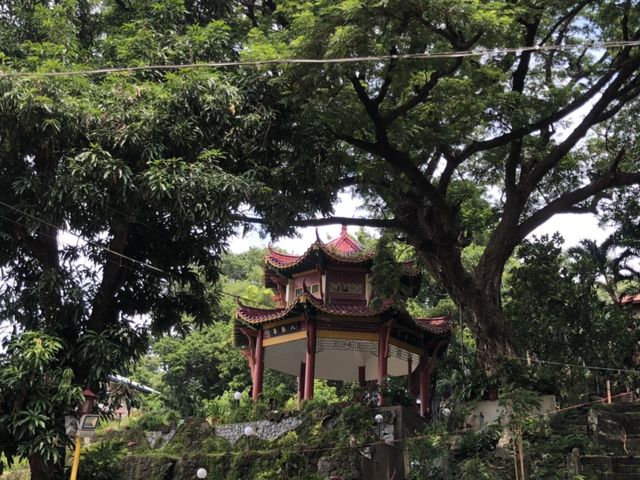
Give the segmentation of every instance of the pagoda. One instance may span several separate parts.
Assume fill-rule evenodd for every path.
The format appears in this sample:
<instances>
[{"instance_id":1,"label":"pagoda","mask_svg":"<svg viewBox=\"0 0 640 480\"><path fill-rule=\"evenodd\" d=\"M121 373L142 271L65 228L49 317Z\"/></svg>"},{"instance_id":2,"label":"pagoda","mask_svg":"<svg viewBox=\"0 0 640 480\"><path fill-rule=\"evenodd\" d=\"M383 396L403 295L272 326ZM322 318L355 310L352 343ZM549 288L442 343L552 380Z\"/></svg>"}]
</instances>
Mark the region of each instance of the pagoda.
<instances>
[{"instance_id":1,"label":"pagoda","mask_svg":"<svg viewBox=\"0 0 640 480\"><path fill-rule=\"evenodd\" d=\"M371 269L375 252L364 249L343 225L340 236L324 244L319 238L300 256L280 252L270 247L264 261L264 284L273 291L275 307L270 309L257 308L239 303L235 318L234 341L248 360L253 383L252 398L256 401L261 395L264 369L269 368L298 377L298 397L300 401L313 399L315 378L357 382L363 387L367 381L377 381L381 387L387 376L408 376L408 390L415 396L419 387L420 415L430 415L432 376L438 360L447 348L452 325L448 317L426 318L412 318L404 307L403 298L391 298L373 302L374 295ZM401 281L410 295L416 295L422 278L412 261L400 264L402 271ZM385 404L380 392L379 404Z\"/></svg>"}]
</instances>

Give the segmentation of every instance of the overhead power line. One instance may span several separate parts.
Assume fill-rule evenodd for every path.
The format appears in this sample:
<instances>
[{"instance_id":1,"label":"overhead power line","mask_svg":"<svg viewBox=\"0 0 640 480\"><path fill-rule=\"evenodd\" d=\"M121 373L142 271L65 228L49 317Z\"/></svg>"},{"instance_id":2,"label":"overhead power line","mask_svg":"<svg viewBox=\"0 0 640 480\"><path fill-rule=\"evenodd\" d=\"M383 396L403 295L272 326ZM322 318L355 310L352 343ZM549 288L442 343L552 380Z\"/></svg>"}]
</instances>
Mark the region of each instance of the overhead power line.
<instances>
[{"instance_id":1,"label":"overhead power line","mask_svg":"<svg viewBox=\"0 0 640 480\"><path fill-rule=\"evenodd\" d=\"M161 268L147 262L144 262L129 256L113 250L96 242L90 241L75 232L62 228L30 213L1 201L0 205L10 209L43 224L56 229L61 232L66 233L79 239L94 247L102 250L115 256L132 263L138 267L138 271L142 271L140 267L150 270L156 274L161 274L168 278L173 278L179 281L184 281L180 277ZM220 290L221 294L261 307L269 309L273 307L261 303L241 296ZM2 218L26 229L30 228L26 225L16 220L0 214L0 218ZM40 233L55 240L57 239L53 236L45 232ZM135 270L132 266L120 265L124 268Z\"/></svg>"},{"instance_id":2,"label":"overhead power line","mask_svg":"<svg viewBox=\"0 0 640 480\"><path fill-rule=\"evenodd\" d=\"M538 45L526 47L510 47L457 51L429 52L405 54L395 54L329 58L288 58L240 61L205 62L199 63L146 65L118 67L108 67L92 69L43 72L9 71L0 71L0 78L31 77L57 77L80 76L146 71L153 70L174 70L208 68L245 67L256 67L276 65L295 65L308 64L312 65L365 63L395 60L430 60L490 56L514 53L560 51L580 49L592 49L599 50L640 46L640 40L617 40L606 42L596 42L554 45Z\"/></svg>"},{"instance_id":3,"label":"overhead power line","mask_svg":"<svg viewBox=\"0 0 640 480\"><path fill-rule=\"evenodd\" d=\"M175 279L181 281L180 277L151 264L144 262L112 250L98 243L89 241L77 233L64 229L25 211L1 201L1 205L41 223L73 236L95 247L131 262L140 267L144 267L153 271ZM513 355L509 355L489 354L495 358L503 358L535 363L593 370L597 370L624 373L636 374L640 373L640 371L622 368L594 366L590 366L584 365L542 360L531 358L520 357ZM221 294L264 308L269 309L275 308L273 306L262 304L257 301L221 290ZM0 217L8 221L28 229L28 226L16 220L0 214ZM55 237L43 232L44 235L55 239ZM121 265L125 268L133 269L134 268ZM114 209L116 211L124 215L124 213ZM135 215L130 218L136 219Z\"/></svg>"},{"instance_id":4,"label":"overhead power line","mask_svg":"<svg viewBox=\"0 0 640 480\"><path fill-rule=\"evenodd\" d=\"M613 372L632 374L640 374L640 370L636 370L624 368L593 366L580 364L560 362L554 361L542 360L530 357L529 358L512 355L488 354L495 358L500 358L514 360L518 360L529 363L536 363L546 365L550 365L581 369L590 370L595 370Z\"/></svg>"},{"instance_id":5,"label":"overhead power line","mask_svg":"<svg viewBox=\"0 0 640 480\"><path fill-rule=\"evenodd\" d=\"M145 268L161 273L166 273L161 269L145 262L141 261L118 252L98 243L90 241L79 235L71 231L68 231L43 219L17 208L0 200L0 204L14 211L50 227L67 233L93 246L111 254L139 265Z\"/></svg>"}]
</instances>

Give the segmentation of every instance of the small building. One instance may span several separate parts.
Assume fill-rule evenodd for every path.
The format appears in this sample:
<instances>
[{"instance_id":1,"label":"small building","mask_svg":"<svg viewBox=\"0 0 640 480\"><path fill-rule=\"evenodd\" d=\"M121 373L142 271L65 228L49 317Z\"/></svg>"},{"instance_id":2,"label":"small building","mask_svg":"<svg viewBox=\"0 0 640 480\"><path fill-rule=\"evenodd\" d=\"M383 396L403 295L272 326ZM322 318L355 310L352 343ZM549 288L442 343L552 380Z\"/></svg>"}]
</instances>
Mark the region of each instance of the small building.
<instances>
[{"instance_id":1,"label":"small building","mask_svg":"<svg viewBox=\"0 0 640 480\"><path fill-rule=\"evenodd\" d=\"M448 317L428 318L411 318L404 306L404 298L389 298L374 302L374 295L371 269L375 252L364 249L343 225L340 235L326 244L318 238L302 255L293 255L280 252L270 247L264 260L265 286L272 289L276 306L270 310L241 304L237 310L234 333L236 343L248 360L253 381L252 399L257 400L261 394L264 367L299 377L298 395L300 400L313 398L314 378L357 382L363 386L369 381L375 381L382 386L387 376L407 376L410 393L415 394L419 384L420 408L422 416L429 415L433 373L438 360L446 350L450 337L451 323ZM411 261L400 264L402 271L401 281L412 296L418 292L421 280L420 274ZM384 404L384 397L380 394L380 405Z\"/></svg>"}]
</instances>

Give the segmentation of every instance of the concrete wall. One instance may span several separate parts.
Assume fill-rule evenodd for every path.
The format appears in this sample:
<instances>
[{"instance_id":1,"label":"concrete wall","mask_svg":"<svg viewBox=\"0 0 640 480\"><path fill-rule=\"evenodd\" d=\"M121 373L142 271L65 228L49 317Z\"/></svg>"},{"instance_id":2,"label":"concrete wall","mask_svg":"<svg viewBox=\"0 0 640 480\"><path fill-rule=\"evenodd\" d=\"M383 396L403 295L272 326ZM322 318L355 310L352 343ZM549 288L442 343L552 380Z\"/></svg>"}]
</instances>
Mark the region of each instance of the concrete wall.
<instances>
[{"instance_id":1,"label":"concrete wall","mask_svg":"<svg viewBox=\"0 0 640 480\"><path fill-rule=\"evenodd\" d=\"M465 427L478 430L485 426L499 421L500 417L508 416L508 407L500 405L498 400L487 400L474 403L470 411L465 420ZM545 395L540 397L540 404L539 408L535 409L530 413L534 414L538 413L541 414L556 411L555 396L551 395Z\"/></svg>"}]
</instances>

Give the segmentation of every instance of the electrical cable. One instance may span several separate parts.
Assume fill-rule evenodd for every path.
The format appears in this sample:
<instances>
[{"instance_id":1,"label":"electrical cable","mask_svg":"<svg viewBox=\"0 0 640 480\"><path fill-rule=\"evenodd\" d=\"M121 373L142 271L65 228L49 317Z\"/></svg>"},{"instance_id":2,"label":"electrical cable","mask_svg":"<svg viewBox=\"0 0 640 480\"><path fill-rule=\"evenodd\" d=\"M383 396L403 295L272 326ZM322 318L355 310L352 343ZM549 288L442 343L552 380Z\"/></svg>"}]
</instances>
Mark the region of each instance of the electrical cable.
<instances>
[{"instance_id":1,"label":"electrical cable","mask_svg":"<svg viewBox=\"0 0 640 480\"><path fill-rule=\"evenodd\" d=\"M90 241L75 233L64 229L22 210L21 210L0 200L0 204L8 208L50 227L67 233L95 247L100 248L107 252L124 259L160 273L167 274L162 269L115 251L107 247L96 242Z\"/></svg>"},{"instance_id":2,"label":"electrical cable","mask_svg":"<svg viewBox=\"0 0 640 480\"><path fill-rule=\"evenodd\" d=\"M45 220L4 202L0 200L1 205L50 227L73 236L86 243L107 252L153 271L153 272L162 274L167 277L171 277L179 281L184 281L180 277L172 273L164 270L149 263L143 262L132 257L120 253L98 243L90 241L75 232L59 227ZM274 307L262 304L259 302L227 292L221 290L220 293L234 298L240 300L269 309ZM28 226L15 220L0 214L0 217L6 220L28 229ZM39 233L55 240L55 237L44 232ZM121 263L117 263L121 266L135 271L135 270Z\"/></svg>"},{"instance_id":3,"label":"electrical cable","mask_svg":"<svg viewBox=\"0 0 640 480\"><path fill-rule=\"evenodd\" d=\"M78 234L61 228L36 216L8 204L0 200L0 204L17 212L51 227L74 236L87 243L115 255L139 265L149 268L155 272L160 273L166 276L182 281L182 279L174 274L152 265L114 251L104 246L97 243L88 241ZM591 366L584 365L542 360L531 358L529 359L512 355L502 355L490 353L489 356L496 358L506 358L552 365L569 367L582 368L589 370L597 370L638 374L640 371L622 368ZM222 291L219 293L271 310L273 306L266 305L256 301L227 292ZM0 217L26 228L27 226L10 218L0 214ZM53 237L43 232L40 232L43 234L53 238Z\"/></svg>"},{"instance_id":4,"label":"electrical cable","mask_svg":"<svg viewBox=\"0 0 640 480\"><path fill-rule=\"evenodd\" d=\"M640 370L634 370L630 369L609 367L593 366L577 364L566 363L554 361L541 360L533 358L518 357L514 355L498 354L488 354L495 358L504 358L524 361L525 362L533 362L543 364L578 368L590 370L597 370L615 372L619 372L639 374Z\"/></svg>"},{"instance_id":5,"label":"electrical cable","mask_svg":"<svg viewBox=\"0 0 640 480\"><path fill-rule=\"evenodd\" d=\"M33 77L59 77L80 76L147 71L152 70L175 70L205 68L245 67L255 67L275 65L320 64L343 64L376 62L392 60L422 60L443 59L490 56L513 53L558 51L580 49L609 49L640 46L640 40L618 40L606 42L596 42L556 45L539 45L527 47L519 47L456 51L430 52L407 54L395 54L349 57L327 58L289 58L262 60L209 62L182 64L166 64L119 67L109 67L81 70L72 70L52 72L5 72L0 70L0 78Z\"/></svg>"}]
</instances>

